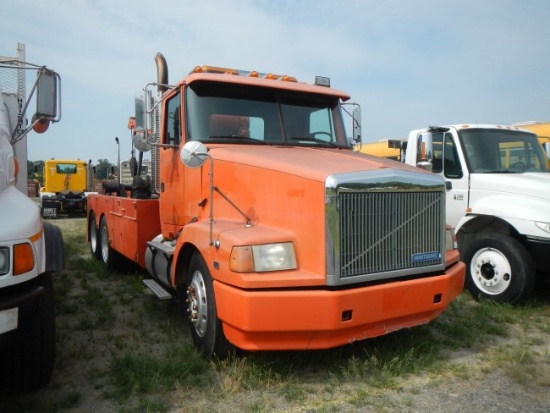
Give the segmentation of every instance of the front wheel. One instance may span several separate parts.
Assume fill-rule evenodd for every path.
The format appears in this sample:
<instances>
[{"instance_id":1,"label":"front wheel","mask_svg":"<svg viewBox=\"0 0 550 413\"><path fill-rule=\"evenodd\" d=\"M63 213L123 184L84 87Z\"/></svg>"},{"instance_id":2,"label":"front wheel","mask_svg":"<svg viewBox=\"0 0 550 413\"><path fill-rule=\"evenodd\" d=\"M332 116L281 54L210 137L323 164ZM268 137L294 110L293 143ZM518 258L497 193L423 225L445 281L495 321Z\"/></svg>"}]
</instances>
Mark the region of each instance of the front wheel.
<instances>
[{"instance_id":1,"label":"front wheel","mask_svg":"<svg viewBox=\"0 0 550 413\"><path fill-rule=\"evenodd\" d=\"M476 300L484 299L515 304L528 300L533 294L535 282L535 268L532 258L522 244L510 236L498 233L488 233L476 238L469 246L463 258L467 266L466 287Z\"/></svg>"},{"instance_id":2,"label":"front wheel","mask_svg":"<svg viewBox=\"0 0 550 413\"><path fill-rule=\"evenodd\" d=\"M190 323L192 338L195 346L205 357L209 358L216 357L221 359L227 357L231 348L230 344L225 337L221 321L218 319L215 298L213 290L213 281L205 261L199 253L195 253L190 262L186 288L186 300L185 307Z\"/></svg>"}]
</instances>

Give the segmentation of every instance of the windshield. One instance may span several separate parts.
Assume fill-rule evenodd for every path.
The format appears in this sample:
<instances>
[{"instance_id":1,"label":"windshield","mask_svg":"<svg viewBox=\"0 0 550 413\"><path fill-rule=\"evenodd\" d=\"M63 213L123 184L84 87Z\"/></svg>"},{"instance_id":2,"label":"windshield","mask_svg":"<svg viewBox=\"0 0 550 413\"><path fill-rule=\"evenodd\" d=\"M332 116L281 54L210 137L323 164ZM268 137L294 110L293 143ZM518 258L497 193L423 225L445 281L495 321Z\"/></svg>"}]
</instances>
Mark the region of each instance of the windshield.
<instances>
[{"instance_id":1,"label":"windshield","mask_svg":"<svg viewBox=\"0 0 550 413\"><path fill-rule=\"evenodd\" d=\"M349 148L344 129L338 98L333 96L318 95L292 92L278 89L253 87L214 82L196 81L187 88L186 95L187 118L186 122L188 140L198 140L205 143L239 143L339 147Z\"/></svg>"},{"instance_id":2,"label":"windshield","mask_svg":"<svg viewBox=\"0 0 550 413\"><path fill-rule=\"evenodd\" d=\"M541 172L547 172L545 155L536 136L532 134L511 130L481 129L467 129L459 132L469 170L473 173L508 173Z\"/></svg>"}]
</instances>

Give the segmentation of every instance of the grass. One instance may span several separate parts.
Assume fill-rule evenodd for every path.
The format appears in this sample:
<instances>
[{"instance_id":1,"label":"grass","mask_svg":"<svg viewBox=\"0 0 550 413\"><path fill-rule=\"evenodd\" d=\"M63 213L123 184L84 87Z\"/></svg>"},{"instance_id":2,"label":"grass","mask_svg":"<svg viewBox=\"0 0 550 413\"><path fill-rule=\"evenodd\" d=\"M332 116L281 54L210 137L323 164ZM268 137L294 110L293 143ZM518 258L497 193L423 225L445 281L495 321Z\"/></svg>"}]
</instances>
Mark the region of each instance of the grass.
<instances>
[{"instance_id":1,"label":"grass","mask_svg":"<svg viewBox=\"0 0 550 413\"><path fill-rule=\"evenodd\" d=\"M107 273L98 261L90 259L85 237L85 220L74 220L71 227L63 228L67 268L55 276L57 323L57 357L54 377L47 388L27 397L7 400L7 410L16 412L70 412L91 411L118 412L167 412L179 408L183 411L235 411L254 412L306 410L320 412L366 410L378 411L413 410L414 397L445 385L451 379L466 383L498 370L516 384L527 388L550 386L550 354L546 343L550 327L550 309L547 301L534 301L525 307L514 307L486 302L476 303L465 292L438 318L427 325L398 331L388 335L329 350L315 351L239 353L224 361L208 361L199 356L193 347L184 317L174 303L157 301L140 286L144 274L132 267L124 273Z\"/></svg>"}]
</instances>

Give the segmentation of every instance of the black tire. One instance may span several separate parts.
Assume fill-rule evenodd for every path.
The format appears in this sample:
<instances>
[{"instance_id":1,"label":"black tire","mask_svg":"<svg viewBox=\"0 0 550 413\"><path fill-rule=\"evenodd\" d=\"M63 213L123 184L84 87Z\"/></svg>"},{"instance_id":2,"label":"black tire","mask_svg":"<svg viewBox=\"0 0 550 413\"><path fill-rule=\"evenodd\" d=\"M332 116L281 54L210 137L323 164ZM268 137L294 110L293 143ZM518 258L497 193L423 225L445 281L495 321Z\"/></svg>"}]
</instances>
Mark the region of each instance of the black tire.
<instances>
[{"instance_id":1,"label":"black tire","mask_svg":"<svg viewBox=\"0 0 550 413\"><path fill-rule=\"evenodd\" d=\"M525 302L533 296L536 274L533 260L523 245L518 241L510 236L499 233L486 233L473 240L464 255L464 260L467 268L465 285L475 300L486 299L498 302L517 304Z\"/></svg>"},{"instance_id":2,"label":"black tire","mask_svg":"<svg viewBox=\"0 0 550 413\"><path fill-rule=\"evenodd\" d=\"M205 261L199 253L195 253L191 259L187 278L186 291L186 300L183 300L185 309L188 315L193 342L196 348L207 358L211 358L215 357L219 359L227 358L232 348L231 344L227 340L223 332L222 324L217 315L217 310L213 288L213 281Z\"/></svg>"},{"instance_id":3,"label":"black tire","mask_svg":"<svg viewBox=\"0 0 550 413\"><path fill-rule=\"evenodd\" d=\"M88 235L90 239L90 253L92 254L92 258L101 259L101 241L99 237L99 232L97 228L97 223L95 219L95 216L92 212L88 221Z\"/></svg>"},{"instance_id":4,"label":"black tire","mask_svg":"<svg viewBox=\"0 0 550 413\"><path fill-rule=\"evenodd\" d=\"M116 269L116 251L111 248L109 240L109 233L107 223L105 216L103 216L100 221L99 234L99 244L100 258L105 268L110 271Z\"/></svg>"},{"instance_id":5,"label":"black tire","mask_svg":"<svg viewBox=\"0 0 550 413\"><path fill-rule=\"evenodd\" d=\"M55 322L54 295L52 277L50 273L45 273L39 276L39 283L44 289L40 311L41 317L38 325L24 341L18 343L0 354L0 393L10 394L33 391L43 387L49 383L54 368L55 354Z\"/></svg>"}]
</instances>

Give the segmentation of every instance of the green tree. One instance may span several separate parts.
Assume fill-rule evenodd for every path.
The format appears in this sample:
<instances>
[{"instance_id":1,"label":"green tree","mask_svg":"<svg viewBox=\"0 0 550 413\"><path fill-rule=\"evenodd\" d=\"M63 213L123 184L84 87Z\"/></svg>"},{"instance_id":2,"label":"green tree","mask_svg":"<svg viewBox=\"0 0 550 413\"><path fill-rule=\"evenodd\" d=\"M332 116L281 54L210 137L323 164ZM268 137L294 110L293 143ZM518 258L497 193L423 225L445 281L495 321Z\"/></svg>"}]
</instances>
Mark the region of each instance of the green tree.
<instances>
[{"instance_id":1,"label":"green tree","mask_svg":"<svg viewBox=\"0 0 550 413\"><path fill-rule=\"evenodd\" d=\"M107 159L99 159L97 164L95 167L95 178L100 179L107 179L111 178L112 171L114 167L114 165L110 163Z\"/></svg>"},{"instance_id":2,"label":"green tree","mask_svg":"<svg viewBox=\"0 0 550 413\"><path fill-rule=\"evenodd\" d=\"M27 179L29 180L33 180L37 179L41 185L43 182L43 166L44 162L42 161L31 161L27 160Z\"/></svg>"}]
</instances>

